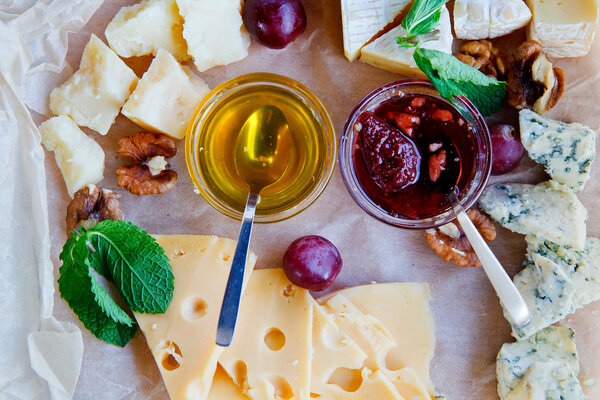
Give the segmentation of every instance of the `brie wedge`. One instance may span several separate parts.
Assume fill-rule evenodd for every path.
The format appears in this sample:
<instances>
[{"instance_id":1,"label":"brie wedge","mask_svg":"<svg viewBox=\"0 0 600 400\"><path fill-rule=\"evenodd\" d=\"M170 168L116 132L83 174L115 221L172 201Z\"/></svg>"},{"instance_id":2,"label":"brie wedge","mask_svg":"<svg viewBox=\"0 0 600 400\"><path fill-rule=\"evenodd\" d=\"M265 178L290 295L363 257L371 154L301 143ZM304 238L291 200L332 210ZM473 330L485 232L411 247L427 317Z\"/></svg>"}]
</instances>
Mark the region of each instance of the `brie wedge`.
<instances>
[{"instance_id":1,"label":"brie wedge","mask_svg":"<svg viewBox=\"0 0 600 400\"><path fill-rule=\"evenodd\" d=\"M456 0L454 6L454 28L457 38L466 39L482 39L503 36L527 25L533 15L523 0Z\"/></svg>"}]
</instances>

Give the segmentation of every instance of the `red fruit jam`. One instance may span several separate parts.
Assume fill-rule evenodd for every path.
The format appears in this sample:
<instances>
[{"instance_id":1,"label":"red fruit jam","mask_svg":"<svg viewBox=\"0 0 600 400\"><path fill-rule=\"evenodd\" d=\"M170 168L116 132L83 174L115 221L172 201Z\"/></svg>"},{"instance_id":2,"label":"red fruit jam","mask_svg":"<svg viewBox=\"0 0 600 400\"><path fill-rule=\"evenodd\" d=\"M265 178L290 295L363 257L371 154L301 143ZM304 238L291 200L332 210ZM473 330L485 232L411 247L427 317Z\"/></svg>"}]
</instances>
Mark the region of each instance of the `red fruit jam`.
<instances>
[{"instance_id":1,"label":"red fruit jam","mask_svg":"<svg viewBox=\"0 0 600 400\"><path fill-rule=\"evenodd\" d=\"M461 192L467 186L475 166L477 151L472 125L453 107L443 100L426 94L402 94L379 104L373 112L365 112L359 116L353 128L357 133L353 151L354 168L357 180L367 196L379 207L394 217L425 218L437 215L450 207L445 194L456 184Z\"/></svg>"}]
</instances>

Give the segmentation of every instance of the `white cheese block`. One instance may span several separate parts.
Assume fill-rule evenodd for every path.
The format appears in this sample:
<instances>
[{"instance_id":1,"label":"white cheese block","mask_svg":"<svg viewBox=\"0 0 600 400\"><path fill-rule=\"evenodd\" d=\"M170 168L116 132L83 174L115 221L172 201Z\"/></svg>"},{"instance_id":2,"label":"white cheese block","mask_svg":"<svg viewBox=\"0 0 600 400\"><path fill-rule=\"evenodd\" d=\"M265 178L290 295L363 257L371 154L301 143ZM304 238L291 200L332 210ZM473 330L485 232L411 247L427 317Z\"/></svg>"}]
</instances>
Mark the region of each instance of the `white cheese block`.
<instances>
[{"instance_id":1,"label":"white cheese block","mask_svg":"<svg viewBox=\"0 0 600 400\"><path fill-rule=\"evenodd\" d=\"M108 25L105 31L105 36L110 47L119 55L125 58L151 54L155 56L160 48L170 51L178 61L186 61L190 59L187 53L187 45L182 35L183 27L183 20L179 14L177 5L175 0L145 0L137 4L127 7L122 7Z\"/></svg>"},{"instance_id":2,"label":"white cheese block","mask_svg":"<svg viewBox=\"0 0 600 400\"><path fill-rule=\"evenodd\" d=\"M50 110L56 115L69 115L78 125L88 127L103 135L107 133L118 114L120 109L135 87L138 79L134 72L107 46L96 36L92 34L84 49L78 71L61 86L54 89L50 95Z\"/></svg>"},{"instance_id":3,"label":"white cheese block","mask_svg":"<svg viewBox=\"0 0 600 400\"><path fill-rule=\"evenodd\" d=\"M69 195L73 197L74 193L86 185L96 183L103 179L105 155L101 147L94 140L89 137L67 116L61 115L47 120L39 126L42 142L48 151L54 152L55 158L65 181Z\"/></svg>"},{"instance_id":4,"label":"white cheese block","mask_svg":"<svg viewBox=\"0 0 600 400\"><path fill-rule=\"evenodd\" d=\"M177 0L180 14L184 19L183 34L188 46L188 51L199 71L204 71L214 66L228 64L245 58L248 54L247 50L250 43L250 38L244 27L241 15L242 4L240 0Z\"/></svg>"},{"instance_id":5,"label":"white cheese block","mask_svg":"<svg viewBox=\"0 0 600 400\"><path fill-rule=\"evenodd\" d=\"M577 191L582 190L590 176L591 167L596 155L596 133L586 126L576 123L566 123L549 119L527 109L523 109L519 112L521 140L530 157L545 167L546 171L554 181L568 186Z\"/></svg>"},{"instance_id":6,"label":"white cheese block","mask_svg":"<svg viewBox=\"0 0 600 400\"><path fill-rule=\"evenodd\" d=\"M533 15L523 0L456 0L454 4L454 28L457 38L466 39L477 39L494 38L508 34L527 25Z\"/></svg>"},{"instance_id":7,"label":"white cheese block","mask_svg":"<svg viewBox=\"0 0 600 400\"><path fill-rule=\"evenodd\" d=\"M425 77L425 74L416 66L413 56L416 47L401 47L395 42L395 37L401 37L406 36L406 30L400 25L362 48L359 60L377 67L411 77ZM440 33L436 35L437 39L425 42L421 44L422 48L437 50L450 54L452 51L452 44L453 40L449 12L444 5L442 12L438 29Z\"/></svg>"},{"instance_id":8,"label":"white cheese block","mask_svg":"<svg viewBox=\"0 0 600 400\"><path fill-rule=\"evenodd\" d=\"M487 187L480 199L479 204L483 211L488 214L504 227L518 233L535 235L552 241L558 244L568 245L579 250L584 248L586 236L586 225L587 211L570 188L552 181L548 181L537 185L521 184L500 184Z\"/></svg>"},{"instance_id":9,"label":"white cheese block","mask_svg":"<svg viewBox=\"0 0 600 400\"><path fill-rule=\"evenodd\" d=\"M200 78L196 76L186 67L180 65L170 53L165 50L160 49L148 69L140 80L136 88L122 109L123 114L137 124L147 129L163 133L180 140L185 137L187 126L197 106L210 90L206 83Z\"/></svg>"},{"instance_id":10,"label":"white cheese block","mask_svg":"<svg viewBox=\"0 0 600 400\"><path fill-rule=\"evenodd\" d=\"M230 347L226 348L219 358L219 362L227 372L249 397L255 400L274 400L278 398L288 398L308 399L310 394L312 346L313 299L307 290L296 286L289 282L282 268L257 270L253 272L242 298L234 339ZM209 331L214 341L214 331Z\"/></svg>"},{"instance_id":11,"label":"white cheese block","mask_svg":"<svg viewBox=\"0 0 600 400\"><path fill-rule=\"evenodd\" d=\"M361 48L386 26L388 23L392 22L397 15L413 1L410 0L341 0L342 23L343 33L344 51L345 55L349 61L355 60L360 54Z\"/></svg>"},{"instance_id":12,"label":"white cheese block","mask_svg":"<svg viewBox=\"0 0 600 400\"><path fill-rule=\"evenodd\" d=\"M502 400L532 399L566 399L581 400L586 399L576 378L579 371L579 361L572 330L568 328L551 326L541 331L527 339L513 343L507 343L503 345L497 357L497 364L496 368L498 383L498 393ZM544 397L526 397L527 392L536 394L543 393Z\"/></svg>"},{"instance_id":13,"label":"white cheese block","mask_svg":"<svg viewBox=\"0 0 600 400\"><path fill-rule=\"evenodd\" d=\"M541 44L544 52L551 57L578 57L586 55L590 51L593 41L598 19L598 0L526 0L529 7L534 13L527 34L528 40L536 40Z\"/></svg>"},{"instance_id":14,"label":"white cheese block","mask_svg":"<svg viewBox=\"0 0 600 400\"><path fill-rule=\"evenodd\" d=\"M236 241L213 236L177 235L155 235L156 242L162 247L169 258L174 276L174 291L172 300L165 314L134 314L152 352L172 400L205 399L210 391L217 364L217 360L223 349L215 344L215 336L222 300L236 246ZM250 252L246 268L246 282L256 261L256 256Z\"/></svg>"}]
</instances>

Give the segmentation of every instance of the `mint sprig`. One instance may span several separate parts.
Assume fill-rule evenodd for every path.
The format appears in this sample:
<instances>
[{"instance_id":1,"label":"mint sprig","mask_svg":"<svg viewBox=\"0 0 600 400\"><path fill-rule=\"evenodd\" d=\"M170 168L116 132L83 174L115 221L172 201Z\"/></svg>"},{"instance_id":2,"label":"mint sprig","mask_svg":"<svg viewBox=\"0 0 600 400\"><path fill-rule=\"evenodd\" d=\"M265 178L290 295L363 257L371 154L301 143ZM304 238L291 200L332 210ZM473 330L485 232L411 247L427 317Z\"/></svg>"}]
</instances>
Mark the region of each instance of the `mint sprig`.
<instances>
[{"instance_id":1,"label":"mint sprig","mask_svg":"<svg viewBox=\"0 0 600 400\"><path fill-rule=\"evenodd\" d=\"M64 262L59 271L58 285L61 296L80 319L84 326L98 338L105 341L122 347L132 338L137 329L136 323L110 296L93 275L93 270L115 284L126 304L132 311L157 314L165 312L172 298L173 292L173 275L164 251L149 234L129 222L105 220L89 231L81 230L67 240L59 257Z\"/></svg>"},{"instance_id":2,"label":"mint sprig","mask_svg":"<svg viewBox=\"0 0 600 400\"><path fill-rule=\"evenodd\" d=\"M414 36L431 32L436 28L440 19L442 6L449 0L415 0L411 8L404 18L401 22L402 27L404 28L409 36Z\"/></svg>"}]
</instances>

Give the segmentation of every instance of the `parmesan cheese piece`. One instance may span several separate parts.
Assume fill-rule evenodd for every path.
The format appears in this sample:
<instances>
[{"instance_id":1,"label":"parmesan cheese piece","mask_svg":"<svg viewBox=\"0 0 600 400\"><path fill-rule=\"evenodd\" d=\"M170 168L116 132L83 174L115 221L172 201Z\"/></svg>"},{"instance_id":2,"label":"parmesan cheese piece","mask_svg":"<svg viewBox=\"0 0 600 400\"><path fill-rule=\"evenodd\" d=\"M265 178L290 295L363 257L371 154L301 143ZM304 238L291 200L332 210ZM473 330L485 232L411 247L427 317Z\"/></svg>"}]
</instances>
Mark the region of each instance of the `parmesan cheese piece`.
<instances>
[{"instance_id":1,"label":"parmesan cheese piece","mask_svg":"<svg viewBox=\"0 0 600 400\"><path fill-rule=\"evenodd\" d=\"M107 46L96 36L92 34L84 49L81 60L79 70L61 86L54 89L50 95L50 110L56 115L69 115L78 125L88 127L105 136L118 114L120 109L135 87L138 80L134 72Z\"/></svg>"}]
</instances>

